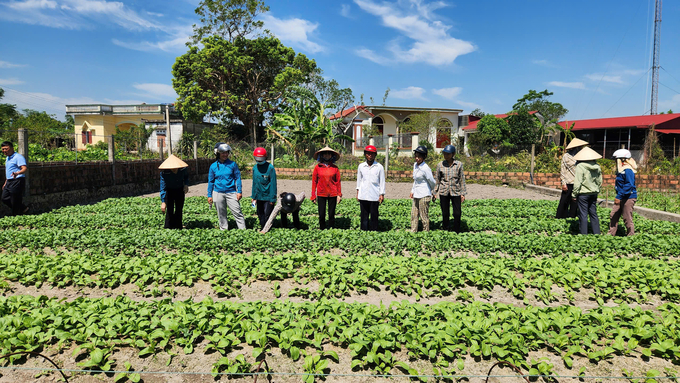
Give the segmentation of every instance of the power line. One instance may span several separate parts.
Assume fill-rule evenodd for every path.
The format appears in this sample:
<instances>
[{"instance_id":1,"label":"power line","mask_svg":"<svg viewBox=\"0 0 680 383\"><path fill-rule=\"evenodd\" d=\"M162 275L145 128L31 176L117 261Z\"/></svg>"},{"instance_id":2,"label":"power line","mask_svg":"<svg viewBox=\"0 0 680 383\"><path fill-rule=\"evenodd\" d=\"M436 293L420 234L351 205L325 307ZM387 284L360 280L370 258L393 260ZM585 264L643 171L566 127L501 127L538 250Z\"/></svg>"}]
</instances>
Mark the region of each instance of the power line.
<instances>
[{"instance_id":1,"label":"power line","mask_svg":"<svg viewBox=\"0 0 680 383\"><path fill-rule=\"evenodd\" d=\"M628 32L631 28L633 24L633 21L638 14L639 8L642 2L640 2L631 20L628 24L628 28L627 28L614 53L614 54L609 62L605 71L602 75L595 90L591 95L591 98L585 106L584 110L581 114L581 118L585 114L595 94L598 90L604 78L607 74L611 65L619 50Z\"/></svg>"},{"instance_id":2,"label":"power line","mask_svg":"<svg viewBox=\"0 0 680 383\"><path fill-rule=\"evenodd\" d=\"M3 87L4 90L17 93L33 99L33 100L22 99L20 100L22 104L26 104L30 106L41 108L47 111L56 111L65 113L63 104L59 104L55 105L55 100L51 100L44 97L37 96L37 95L20 91L7 87Z\"/></svg>"},{"instance_id":3,"label":"power line","mask_svg":"<svg viewBox=\"0 0 680 383\"><path fill-rule=\"evenodd\" d=\"M670 76L674 79L680 83L680 80L679 80L676 78L669 72L663 67L659 67L662 69Z\"/></svg>"},{"instance_id":4,"label":"power line","mask_svg":"<svg viewBox=\"0 0 680 383\"><path fill-rule=\"evenodd\" d=\"M620 98L605 112L603 113L602 117L612 109L628 92L645 76L648 74L651 69L651 68L643 74Z\"/></svg>"},{"instance_id":5,"label":"power line","mask_svg":"<svg viewBox=\"0 0 680 383\"><path fill-rule=\"evenodd\" d=\"M664 84L660 82L658 83L661 85L662 85L672 91L676 93L680 94L680 92L677 91L672 88L671 88Z\"/></svg>"}]
</instances>

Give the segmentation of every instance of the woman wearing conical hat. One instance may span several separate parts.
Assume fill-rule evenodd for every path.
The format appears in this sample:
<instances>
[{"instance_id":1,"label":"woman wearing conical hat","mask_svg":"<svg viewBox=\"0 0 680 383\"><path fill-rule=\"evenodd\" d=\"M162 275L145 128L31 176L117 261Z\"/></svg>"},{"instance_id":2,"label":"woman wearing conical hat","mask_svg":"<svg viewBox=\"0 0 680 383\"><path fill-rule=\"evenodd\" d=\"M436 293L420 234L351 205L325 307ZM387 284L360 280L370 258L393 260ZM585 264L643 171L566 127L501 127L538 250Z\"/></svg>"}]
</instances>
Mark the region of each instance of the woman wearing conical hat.
<instances>
[{"instance_id":1,"label":"woman wearing conical hat","mask_svg":"<svg viewBox=\"0 0 680 383\"><path fill-rule=\"evenodd\" d=\"M321 230L326 229L326 207L328 207L328 227L333 228L335 225L335 213L336 205L342 200L341 183L341 175L338 167L334 164L340 156L338 152L327 146L315 153L313 158L319 162L314 168L312 178L312 187L311 202L318 204L319 222L319 226Z\"/></svg>"},{"instance_id":2,"label":"woman wearing conical hat","mask_svg":"<svg viewBox=\"0 0 680 383\"><path fill-rule=\"evenodd\" d=\"M182 229L182 217L185 195L188 191L188 165L183 161L177 157L171 154L159 167L160 171L160 185L161 211L166 214L164 227L172 229Z\"/></svg>"},{"instance_id":3,"label":"woman wearing conical hat","mask_svg":"<svg viewBox=\"0 0 680 383\"><path fill-rule=\"evenodd\" d=\"M575 175L572 196L577 202L579 211L578 213L580 234L588 234L588 216L590 216L590 222L593 234L600 234L600 225L597 213L597 199L602 183L602 171L596 160L603 157L589 147L583 147L574 157L577 162L575 169Z\"/></svg>"},{"instance_id":4,"label":"woman wearing conical hat","mask_svg":"<svg viewBox=\"0 0 680 383\"><path fill-rule=\"evenodd\" d=\"M588 142L574 137L566 148L567 152L563 154L561 165L560 174L562 191L556 214L556 218L575 218L577 213L577 204L572 198L572 194L574 181L576 160L574 159L574 155L583 147L589 144Z\"/></svg>"}]
</instances>

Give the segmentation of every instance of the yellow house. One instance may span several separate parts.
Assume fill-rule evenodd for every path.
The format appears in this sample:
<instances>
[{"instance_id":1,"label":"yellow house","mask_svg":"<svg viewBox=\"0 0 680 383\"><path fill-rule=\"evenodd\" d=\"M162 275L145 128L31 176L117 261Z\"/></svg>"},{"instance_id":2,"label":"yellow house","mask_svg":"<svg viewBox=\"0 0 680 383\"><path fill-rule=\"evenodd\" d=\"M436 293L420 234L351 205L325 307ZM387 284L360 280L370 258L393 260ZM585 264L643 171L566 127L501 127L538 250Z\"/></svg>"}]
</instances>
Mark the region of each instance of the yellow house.
<instances>
[{"instance_id":1,"label":"yellow house","mask_svg":"<svg viewBox=\"0 0 680 383\"><path fill-rule=\"evenodd\" d=\"M175 110L174 105L170 104L108 105L100 104L88 104L84 105L66 105L66 113L74 118L76 136L81 136L76 140L77 150L85 149L87 144L95 144L99 142L107 142L109 136L114 135L117 128L128 130L132 127L143 123L148 127L154 126L154 130L147 144L149 149L157 152L160 147L168 149L167 137L169 132L172 141L172 147L176 148L183 133L188 132L198 136L204 128L213 124L205 123L194 123L184 120L179 112ZM166 108L169 109L170 122L166 121ZM166 130L170 125L170 132Z\"/></svg>"}]
</instances>

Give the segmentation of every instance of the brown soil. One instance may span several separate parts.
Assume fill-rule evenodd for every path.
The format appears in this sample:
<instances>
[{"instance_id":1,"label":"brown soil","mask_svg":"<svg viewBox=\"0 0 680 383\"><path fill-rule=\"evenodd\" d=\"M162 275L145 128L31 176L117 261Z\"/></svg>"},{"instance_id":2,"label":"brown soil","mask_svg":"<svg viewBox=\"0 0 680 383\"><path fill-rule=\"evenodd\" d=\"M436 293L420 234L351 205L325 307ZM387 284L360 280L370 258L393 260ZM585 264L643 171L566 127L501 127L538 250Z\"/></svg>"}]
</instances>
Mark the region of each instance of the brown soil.
<instances>
[{"instance_id":1,"label":"brown soil","mask_svg":"<svg viewBox=\"0 0 680 383\"><path fill-rule=\"evenodd\" d=\"M149 372L141 374L143 381L149 383L172 382L216 382L210 374L212 366L222 355L215 353L205 354L206 340L195 347L193 354L185 355L183 350L167 350L150 357L140 358L137 350L129 348L116 349L112 357L117 363L113 370L123 370L124 361L131 363L133 369ZM591 378L595 376L622 376L626 370L635 376L644 376L652 368L664 373L665 369L678 370L671 361L655 358L643 359L639 354L615 357L594 365L584 356L575 356L573 368L566 368L560 356L543 351L530 353L526 362L543 361L552 365L552 373L558 376L575 376L583 366L588 377L580 381L628 381L624 379L613 380ZM96 298L125 295L134 300L143 301L161 298L146 297L134 284L122 285L113 290L75 287L56 288L46 285L37 288L9 282L9 289L2 295L43 295L71 301L79 297ZM347 375L326 377L325 382L332 383L340 382L357 383L407 382L398 368L392 369L393 378L375 378L371 370L350 370L351 357L348 349L325 344L323 349L336 351L340 362L330 361L331 373ZM287 295L296 287L317 291L319 287L315 281L302 286L291 279L279 281L280 299L274 295L274 282L257 280L241 288L239 296L228 300L242 302L287 299L292 302L301 302L307 299ZM61 376L55 372L40 373L37 369L53 367L40 358L31 357L16 365L26 370L0 369L0 382L61 382ZM537 299L535 289L527 289L526 299L517 299L504 288L496 286L493 290L486 292L470 287L459 289L476 301L498 302L521 307L527 305L542 307L547 306ZM555 199L547 196L513 188L468 184L468 199L492 198ZM216 301L227 299L217 297L209 283L199 281L191 287L174 287L162 290L163 297L171 297L176 301L190 299L197 301L209 297ZM459 375L469 376L468 382L484 382L489 369L497 362L492 359L482 359L465 356L463 370L457 370L453 361L448 370ZM382 285L379 290L341 298L346 302L359 302L377 305L403 301L416 302L415 297L391 293ZM282 374L303 372L304 357L295 362L276 348L265 356L270 370ZM592 291L585 289L575 292L573 301L569 302L563 290L555 288L552 292L556 299L550 306L571 305L587 310L598 307L589 297ZM70 345L63 348L53 346L41 351L64 369L79 369L77 356L72 356L76 346ZM103 382L113 381L114 374L89 374L68 372L69 381L74 383ZM395 354L396 360L403 361L423 374L432 374L434 368L428 360L411 360L404 350ZM493 369L492 374L500 377L491 378L488 382L523 382L511 368L498 366ZM278 180L279 191L310 192L310 181ZM388 183L386 198L408 198L411 183ZM231 360L241 353L255 369L257 363L252 356L252 348L243 344L227 355ZM439 302L455 302L459 294L455 292L453 296L421 298L418 302L424 304L435 304ZM297 375L271 375L271 382L301 382L304 377ZM207 184L201 184L190 187L189 196L205 196ZM353 197L355 182L342 182L346 197ZM649 304L631 306L654 310L664 302L654 298ZM244 196L250 196L250 180L244 180ZM232 379L241 382L253 382L253 377ZM580 380L571 378L557 378L562 383ZM227 381L229 377L221 376L217 381ZM268 381L263 375L258 382ZM318 351L307 349L309 355ZM461 256L475 256L463 252ZM616 305L612 301L606 305ZM155 193L146 196L159 196Z\"/></svg>"},{"instance_id":2,"label":"brown soil","mask_svg":"<svg viewBox=\"0 0 680 383\"><path fill-rule=\"evenodd\" d=\"M318 282L312 281L303 285L290 279L279 281L267 281L257 280L240 288L240 296L227 298L218 296L213 290L211 284L201 281L197 282L191 287L179 286L160 288L161 295L155 297L143 294L135 284L126 284L113 289L68 286L63 288L56 288L44 283L39 289L34 286L26 286L13 282L9 282L9 290L4 292L3 296L19 295L44 296L51 298L64 299L69 302L81 297L91 299L120 296L126 296L135 301L150 301L169 298L176 302L184 301L190 299L197 303L208 297L215 301L252 302L259 301L270 302L280 300L287 300L294 303L313 301L312 299L288 295L293 289L300 288L315 292L319 289ZM354 293L337 299L347 303L362 303L387 306L404 301L429 305L445 302L466 303L465 295L471 300L489 303L501 303L518 307L534 306L541 307L573 306L586 310L596 309L599 305L591 297L593 289L581 289L574 292L574 299L570 302L562 288L553 287L554 300L547 304L540 300L537 294L538 290L534 288L527 288L523 299L517 298L501 286L495 286L490 292L467 286L459 289L451 295L440 297L431 295L417 299L415 295L410 296L399 292L394 293L385 286L380 286L378 290L370 290L368 294ZM649 301L644 304L628 303L629 307L638 307L644 310L654 310L667 302L655 296L651 296ZM279 283L280 297L276 298L274 284ZM614 307L619 304L613 301L606 301L604 306Z\"/></svg>"}]
</instances>

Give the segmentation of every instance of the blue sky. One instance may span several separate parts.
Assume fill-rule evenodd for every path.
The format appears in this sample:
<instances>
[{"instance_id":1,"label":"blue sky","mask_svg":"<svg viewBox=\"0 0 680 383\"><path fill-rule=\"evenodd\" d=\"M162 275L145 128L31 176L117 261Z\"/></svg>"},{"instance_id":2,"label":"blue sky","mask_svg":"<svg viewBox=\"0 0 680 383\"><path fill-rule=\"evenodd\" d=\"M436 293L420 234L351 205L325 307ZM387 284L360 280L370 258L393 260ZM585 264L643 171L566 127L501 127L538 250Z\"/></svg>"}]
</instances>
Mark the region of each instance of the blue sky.
<instances>
[{"instance_id":1,"label":"blue sky","mask_svg":"<svg viewBox=\"0 0 680 383\"><path fill-rule=\"evenodd\" d=\"M552 101L562 103L569 111L567 120L649 114L651 85L650 78L654 0L584 1L514 1L336 0L269 0L270 12L262 16L265 26L289 46L315 60L326 76L353 90L358 104L361 93L367 105L371 97L380 105L385 89L391 89L386 105L463 109L465 114L478 107L488 113L504 113L530 89L553 91ZM0 86L6 90L4 101L21 108L45 110L63 120L65 104L94 103L174 103L171 68L176 57L186 52L185 42L191 34L198 0L159 1L155 0L0 0ZM664 5L661 32L661 63L658 111L680 111L680 53L676 37L680 35L680 4L668 1Z\"/></svg>"}]
</instances>

